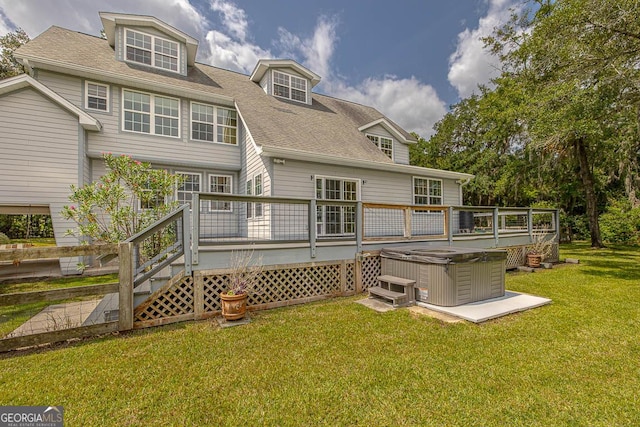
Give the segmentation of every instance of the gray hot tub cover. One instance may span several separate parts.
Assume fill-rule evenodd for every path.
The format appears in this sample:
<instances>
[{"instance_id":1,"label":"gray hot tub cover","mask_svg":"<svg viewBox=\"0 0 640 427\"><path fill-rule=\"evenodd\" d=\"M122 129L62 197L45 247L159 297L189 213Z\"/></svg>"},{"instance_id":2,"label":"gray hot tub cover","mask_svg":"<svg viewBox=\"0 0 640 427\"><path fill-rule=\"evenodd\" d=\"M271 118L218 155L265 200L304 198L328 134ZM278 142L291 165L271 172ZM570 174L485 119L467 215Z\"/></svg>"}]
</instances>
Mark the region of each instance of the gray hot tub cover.
<instances>
[{"instance_id":1,"label":"gray hot tub cover","mask_svg":"<svg viewBox=\"0 0 640 427\"><path fill-rule=\"evenodd\" d=\"M427 264L453 264L479 262L499 261L506 260L507 256L506 250L453 247L430 247L411 246L407 247L397 247L383 248L381 251L381 257Z\"/></svg>"}]
</instances>

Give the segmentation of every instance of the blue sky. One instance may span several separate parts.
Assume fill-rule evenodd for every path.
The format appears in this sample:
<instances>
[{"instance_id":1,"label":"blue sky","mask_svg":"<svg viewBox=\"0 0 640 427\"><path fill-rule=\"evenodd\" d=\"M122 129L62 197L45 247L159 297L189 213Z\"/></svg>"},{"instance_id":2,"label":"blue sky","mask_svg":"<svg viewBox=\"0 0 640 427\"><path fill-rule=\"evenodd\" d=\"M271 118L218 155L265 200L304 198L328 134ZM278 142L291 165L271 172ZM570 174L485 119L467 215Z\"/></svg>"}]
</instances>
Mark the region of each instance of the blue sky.
<instances>
[{"instance_id":1,"label":"blue sky","mask_svg":"<svg viewBox=\"0 0 640 427\"><path fill-rule=\"evenodd\" d=\"M250 74L258 58L292 58L323 77L315 91L376 107L408 130L427 138L431 133L433 125L447 112L448 106L469 95L496 74L496 60L485 51L480 40L508 18L510 6L522 7L522 0L397 0L390 3L377 0L333 0L311 1L289 0L112 0L106 1L84 0L0 0L0 36L21 26L33 38L50 26L55 25L98 36L101 27L98 11L142 14L155 16L200 40L198 61Z\"/></svg>"}]
</instances>

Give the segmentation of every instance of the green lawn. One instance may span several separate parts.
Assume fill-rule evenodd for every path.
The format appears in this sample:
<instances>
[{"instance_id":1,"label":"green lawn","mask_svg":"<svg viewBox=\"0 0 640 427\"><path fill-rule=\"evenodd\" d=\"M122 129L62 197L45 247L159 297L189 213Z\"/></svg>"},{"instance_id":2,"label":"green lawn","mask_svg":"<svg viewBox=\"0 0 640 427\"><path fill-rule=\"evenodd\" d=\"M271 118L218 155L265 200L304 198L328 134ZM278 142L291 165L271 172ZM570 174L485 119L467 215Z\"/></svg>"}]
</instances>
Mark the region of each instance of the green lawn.
<instances>
[{"instance_id":1,"label":"green lawn","mask_svg":"<svg viewBox=\"0 0 640 427\"><path fill-rule=\"evenodd\" d=\"M354 303L353 297L256 313L250 325L222 330L213 321L191 322L98 339L0 359L0 405L64 405L66 425L320 425L549 426L564 425L607 426L638 425L640 411L640 248L621 248L593 251L582 244L562 248L562 257L580 258L581 264L533 274L508 274L507 288L552 298L553 304L479 325L464 322L449 324L401 310L380 314Z\"/></svg>"},{"instance_id":2,"label":"green lawn","mask_svg":"<svg viewBox=\"0 0 640 427\"><path fill-rule=\"evenodd\" d=\"M69 277L41 280L30 282L0 283L0 295L4 294L37 291L42 291L98 284L114 283L118 281L118 274L109 274L111 275L93 276L85 277L81 276ZM0 337L4 336L12 331L48 306L53 304L99 298L99 296L93 295L91 296L81 297L52 302L48 301L9 306L0 306Z\"/></svg>"}]
</instances>

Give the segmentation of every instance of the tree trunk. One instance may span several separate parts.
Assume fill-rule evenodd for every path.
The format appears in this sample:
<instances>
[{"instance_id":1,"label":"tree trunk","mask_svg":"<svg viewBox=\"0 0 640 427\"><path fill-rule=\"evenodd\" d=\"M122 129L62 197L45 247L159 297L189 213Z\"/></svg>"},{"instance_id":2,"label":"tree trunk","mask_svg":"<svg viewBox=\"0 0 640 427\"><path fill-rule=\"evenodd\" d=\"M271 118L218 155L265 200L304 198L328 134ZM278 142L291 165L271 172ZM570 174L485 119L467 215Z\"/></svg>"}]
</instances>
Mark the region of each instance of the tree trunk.
<instances>
[{"instance_id":1,"label":"tree trunk","mask_svg":"<svg viewBox=\"0 0 640 427\"><path fill-rule=\"evenodd\" d=\"M604 247L601 239L598 218L597 200L593 175L590 167L586 145L583 137L575 139L574 144L579 165L579 172L585 193L587 208L587 213L591 237L591 245L595 248L600 248Z\"/></svg>"}]
</instances>

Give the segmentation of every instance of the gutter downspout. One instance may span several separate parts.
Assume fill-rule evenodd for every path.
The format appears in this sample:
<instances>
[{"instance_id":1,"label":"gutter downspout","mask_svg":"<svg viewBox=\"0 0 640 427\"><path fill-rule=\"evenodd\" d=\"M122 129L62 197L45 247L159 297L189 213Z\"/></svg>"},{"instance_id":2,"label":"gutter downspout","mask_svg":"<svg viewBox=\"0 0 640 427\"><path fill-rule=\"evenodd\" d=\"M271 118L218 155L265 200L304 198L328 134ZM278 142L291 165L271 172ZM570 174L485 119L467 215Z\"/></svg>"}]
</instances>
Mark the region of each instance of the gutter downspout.
<instances>
[{"instance_id":1,"label":"gutter downspout","mask_svg":"<svg viewBox=\"0 0 640 427\"><path fill-rule=\"evenodd\" d=\"M460 179L456 180L456 183L459 184L459 197L460 205L463 205L463 196L462 187L466 185L470 182L472 178L463 178L465 179Z\"/></svg>"}]
</instances>

